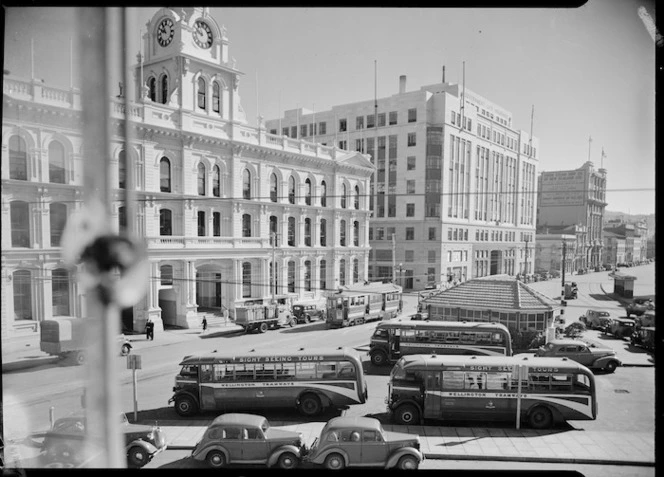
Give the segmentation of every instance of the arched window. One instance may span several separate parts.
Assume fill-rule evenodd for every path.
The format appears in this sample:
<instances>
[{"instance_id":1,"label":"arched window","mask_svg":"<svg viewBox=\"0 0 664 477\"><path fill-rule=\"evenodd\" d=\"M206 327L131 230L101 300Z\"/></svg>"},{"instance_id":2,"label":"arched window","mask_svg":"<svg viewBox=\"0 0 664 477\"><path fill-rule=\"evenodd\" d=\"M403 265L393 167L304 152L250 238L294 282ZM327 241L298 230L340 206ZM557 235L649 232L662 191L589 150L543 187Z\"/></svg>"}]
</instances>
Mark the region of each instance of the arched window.
<instances>
[{"instance_id":1,"label":"arched window","mask_svg":"<svg viewBox=\"0 0 664 477\"><path fill-rule=\"evenodd\" d=\"M10 179L21 180L28 180L28 165L25 141L19 136L15 135L10 138L8 146L9 150L10 175Z\"/></svg>"},{"instance_id":2,"label":"arched window","mask_svg":"<svg viewBox=\"0 0 664 477\"><path fill-rule=\"evenodd\" d=\"M270 216L269 222L270 240L270 245L278 246L278 241L279 243L277 236L278 232L278 221L277 217L273 215L274 216ZM277 239L276 243L273 243L273 235L274 233L274 237L277 238Z\"/></svg>"},{"instance_id":3,"label":"arched window","mask_svg":"<svg viewBox=\"0 0 664 477\"><path fill-rule=\"evenodd\" d=\"M293 261L289 261L288 264L288 292L291 293L295 293L295 262Z\"/></svg>"},{"instance_id":4,"label":"arched window","mask_svg":"<svg viewBox=\"0 0 664 477\"><path fill-rule=\"evenodd\" d=\"M312 201L311 197L312 195L312 187L311 180L307 178L305 182L305 201L306 205L311 205Z\"/></svg>"},{"instance_id":5,"label":"arched window","mask_svg":"<svg viewBox=\"0 0 664 477\"><path fill-rule=\"evenodd\" d=\"M291 216L291 217L288 218L288 245L291 246L295 246L295 218Z\"/></svg>"},{"instance_id":6,"label":"arched window","mask_svg":"<svg viewBox=\"0 0 664 477\"><path fill-rule=\"evenodd\" d=\"M149 97L152 102L156 102L157 92L156 83L156 79L155 77L151 77L148 79Z\"/></svg>"},{"instance_id":7,"label":"arched window","mask_svg":"<svg viewBox=\"0 0 664 477\"><path fill-rule=\"evenodd\" d=\"M346 208L346 201L347 189L345 184L342 184L341 201L341 208Z\"/></svg>"},{"instance_id":8,"label":"arched window","mask_svg":"<svg viewBox=\"0 0 664 477\"><path fill-rule=\"evenodd\" d=\"M206 171L205 167L203 163L199 163L198 168L197 183L198 195L204 196L206 193Z\"/></svg>"},{"instance_id":9,"label":"arched window","mask_svg":"<svg viewBox=\"0 0 664 477\"><path fill-rule=\"evenodd\" d=\"M220 87L218 82L213 82L213 87L212 108L214 112L219 113L220 111Z\"/></svg>"},{"instance_id":10,"label":"arched window","mask_svg":"<svg viewBox=\"0 0 664 477\"><path fill-rule=\"evenodd\" d=\"M163 157L160 161L160 192L171 192L171 167L170 162L167 158Z\"/></svg>"},{"instance_id":11,"label":"arched window","mask_svg":"<svg viewBox=\"0 0 664 477\"><path fill-rule=\"evenodd\" d=\"M172 236L172 214L171 210L167 209L160 209L160 236Z\"/></svg>"},{"instance_id":12,"label":"arched window","mask_svg":"<svg viewBox=\"0 0 664 477\"><path fill-rule=\"evenodd\" d=\"M321 196L320 198L322 207L326 207L326 185L325 181L322 181L321 184Z\"/></svg>"},{"instance_id":13,"label":"arched window","mask_svg":"<svg viewBox=\"0 0 664 477\"><path fill-rule=\"evenodd\" d=\"M346 261L345 259L341 259L339 263L339 282L340 286L344 286L346 283Z\"/></svg>"},{"instance_id":14,"label":"arched window","mask_svg":"<svg viewBox=\"0 0 664 477\"><path fill-rule=\"evenodd\" d=\"M354 259L353 262L353 283L357 283L359 280L359 261L358 259Z\"/></svg>"},{"instance_id":15,"label":"arched window","mask_svg":"<svg viewBox=\"0 0 664 477\"><path fill-rule=\"evenodd\" d=\"M243 214L242 217L242 237L251 237L251 215L249 214Z\"/></svg>"},{"instance_id":16,"label":"arched window","mask_svg":"<svg viewBox=\"0 0 664 477\"><path fill-rule=\"evenodd\" d=\"M173 283L173 267L170 265L164 265L160 267L160 275L161 285L172 285Z\"/></svg>"},{"instance_id":17,"label":"arched window","mask_svg":"<svg viewBox=\"0 0 664 477\"><path fill-rule=\"evenodd\" d=\"M50 224L50 242L52 247L56 247L60 246L61 237L64 229L67 218L67 208L65 204L61 203L52 203L49 208Z\"/></svg>"},{"instance_id":18,"label":"arched window","mask_svg":"<svg viewBox=\"0 0 664 477\"><path fill-rule=\"evenodd\" d=\"M322 260L320 261L319 272L319 285L320 291L324 291L327 289L326 282L326 260Z\"/></svg>"},{"instance_id":19,"label":"arched window","mask_svg":"<svg viewBox=\"0 0 664 477\"><path fill-rule=\"evenodd\" d=\"M118 219L119 231L122 232L127 228L127 224L126 207L122 206L118 208Z\"/></svg>"},{"instance_id":20,"label":"arched window","mask_svg":"<svg viewBox=\"0 0 664 477\"><path fill-rule=\"evenodd\" d=\"M312 287L311 280L311 261L307 260L304 263L304 287L305 291L311 291Z\"/></svg>"},{"instance_id":21,"label":"arched window","mask_svg":"<svg viewBox=\"0 0 664 477\"><path fill-rule=\"evenodd\" d=\"M346 246L346 221L341 219L340 224L340 246Z\"/></svg>"},{"instance_id":22,"label":"arched window","mask_svg":"<svg viewBox=\"0 0 664 477\"><path fill-rule=\"evenodd\" d=\"M360 195L359 186L357 185L355 186L354 203L354 207L355 209L359 209L360 199Z\"/></svg>"},{"instance_id":23,"label":"arched window","mask_svg":"<svg viewBox=\"0 0 664 477\"><path fill-rule=\"evenodd\" d=\"M118 159L118 186L121 190L126 188L126 172L127 168L126 159L126 153L123 149L119 154Z\"/></svg>"},{"instance_id":24,"label":"arched window","mask_svg":"<svg viewBox=\"0 0 664 477\"><path fill-rule=\"evenodd\" d=\"M309 218L305 218L304 229L304 238L305 246L312 246L311 235L311 219Z\"/></svg>"},{"instance_id":25,"label":"arched window","mask_svg":"<svg viewBox=\"0 0 664 477\"><path fill-rule=\"evenodd\" d=\"M11 238L12 247L30 247L30 216L28 203L23 201L13 201L10 205Z\"/></svg>"},{"instance_id":26,"label":"arched window","mask_svg":"<svg viewBox=\"0 0 664 477\"><path fill-rule=\"evenodd\" d=\"M220 197L220 169L218 165L213 166L213 196L218 197Z\"/></svg>"},{"instance_id":27,"label":"arched window","mask_svg":"<svg viewBox=\"0 0 664 477\"><path fill-rule=\"evenodd\" d=\"M251 199L251 174L249 170L244 168L242 176L243 192L243 198L246 199Z\"/></svg>"},{"instance_id":28,"label":"arched window","mask_svg":"<svg viewBox=\"0 0 664 477\"><path fill-rule=\"evenodd\" d=\"M353 242L354 246L359 246L359 231L360 227L359 225L359 221L354 221L353 226Z\"/></svg>"},{"instance_id":29,"label":"arched window","mask_svg":"<svg viewBox=\"0 0 664 477\"><path fill-rule=\"evenodd\" d=\"M291 175L289 178L289 186L288 199L290 204L295 204L295 178Z\"/></svg>"},{"instance_id":30,"label":"arched window","mask_svg":"<svg viewBox=\"0 0 664 477\"><path fill-rule=\"evenodd\" d=\"M242 296L243 298L247 297L251 297L252 279L252 268L250 262L242 262Z\"/></svg>"},{"instance_id":31,"label":"arched window","mask_svg":"<svg viewBox=\"0 0 664 477\"><path fill-rule=\"evenodd\" d=\"M197 93L198 103L198 108L205 110L206 108L206 85L205 80L201 77L199 77L198 82L198 89Z\"/></svg>"},{"instance_id":32,"label":"arched window","mask_svg":"<svg viewBox=\"0 0 664 477\"><path fill-rule=\"evenodd\" d=\"M168 87L168 76L164 73L161 78L161 103L164 104L168 104L168 98L169 94Z\"/></svg>"},{"instance_id":33,"label":"arched window","mask_svg":"<svg viewBox=\"0 0 664 477\"><path fill-rule=\"evenodd\" d=\"M64 184L66 179L65 176L65 152L64 147L59 141L52 141L49 145L48 149L49 167L49 182L54 183Z\"/></svg>"},{"instance_id":34,"label":"arched window","mask_svg":"<svg viewBox=\"0 0 664 477\"><path fill-rule=\"evenodd\" d=\"M320 224L320 246L326 246L326 219L321 219Z\"/></svg>"},{"instance_id":35,"label":"arched window","mask_svg":"<svg viewBox=\"0 0 664 477\"><path fill-rule=\"evenodd\" d=\"M17 270L12 274L14 307L14 320L32 320L33 316L32 307L32 283L31 272L26 270Z\"/></svg>"},{"instance_id":36,"label":"arched window","mask_svg":"<svg viewBox=\"0 0 664 477\"><path fill-rule=\"evenodd\" d=\"M63 269L57 269L52 271L52 296L53 316L66 316L70 314L69 303L69 274L67 270Z\"/></svg>"},{"instance_id":37,"label":"arched window","mask_svg":"<svg viewBox=\"0 0 664 477\"><path fill-rule=\"evenodd\" d=\"M273 202L277 202L278 194L278 181L277 177L275 173L272 173L270 177L270 200Z\"/></svg>"}]
</instances>

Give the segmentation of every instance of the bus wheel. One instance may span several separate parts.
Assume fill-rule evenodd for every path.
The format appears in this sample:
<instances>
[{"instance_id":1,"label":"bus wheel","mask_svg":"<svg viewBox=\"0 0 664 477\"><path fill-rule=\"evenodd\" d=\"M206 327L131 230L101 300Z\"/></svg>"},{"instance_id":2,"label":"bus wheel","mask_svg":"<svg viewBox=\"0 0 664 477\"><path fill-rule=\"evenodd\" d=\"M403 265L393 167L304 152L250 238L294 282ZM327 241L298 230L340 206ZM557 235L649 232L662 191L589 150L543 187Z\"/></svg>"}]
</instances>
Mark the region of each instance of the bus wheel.
<instances>
[{"instance_id":1,"label":"bus wheel","mask_svg":"<svg viewBox=\"0 0 664 477\"><path fill-rule=\"evenodd\" d=\"M609 361L605 367L604 370L609 373L614 373L617 367L617 363L614 361Z\"/></svg>"},{"instance_id":2,"label":"bus wheel","mask_svg":"<svg viewBox=\"0 0 664 477\"><path fill-rule=\"evenodd\" d=\"M181 396L175 399L175 409L177 413L181 416L186 417L194 415L197 411L197 406L194 400L189 396Z\"/></svg>"},{"instance_id":3,"label":"bus wheel","mask_svg":"<svg viewBox=\"0 0 664 477\"><path fill-rule=\"evenodd\" d=\"M344 468L345 464L343 456L337 453L332 453L325 458L324 465L325 469L336 470L340 470Z\"/></svg>"},{"instance_id":4,"label":"bus wheel","mask_svg":"<svg viewBox=\"0 0 664 477\"><path fill-rule=\"evenodd\" d=\"M142 447L138 446L134 446L129 449L127 456L129 465L136 468L141 468L147 464L149 460L149 457L146 451Z\"/></svg>"},{"instance_id":5,"label":"bus wheel","mask_svg":"<svg viewBox=\"0 0 664 477\"><path fill-rule=\"evenodd\" d=\"M225 466L226 462L225 456L223 452L218 450L214 450L209 452L206 457L206 461L208 465L214 468L220 468Z\"/></svg>"},{"instance_id":6,"label":"bus wheel","mask_svg":"<svg viewBox=\"0 0 664 477\"><path fill-rule=\"evenodd\" d=\"M260 324L259 329L258 329L260 333L264 333L268 331L268 324L264 322Z\"/></svg>"},{"instance_id":7,"label":"bus wheel","mask_svg":"<svg viewBox=\"0 0 664 477\"><path fill-rule=\"evenodd\" d=\"M85 364L86 360L85 352L83 351L78 351L74 353L74 361L77 365L81 365Z\"/></svg>"},{"instance_id":8,"label":"bus wheel","mask_svg":"<svg viewBox=\"0 0 664 477\"><path fill-rule=\"evenodd\" d=\"M319 414L322 410L322 406L319 398L314 394L309 393L304 395L300 400L299 411L303 414L307 416L314 416Z\"/></svg>"},{"instance_id":9,"label":"bus wheel","mask_svg":"<svg viewBox=\"0 0 664 477\"><path fill-rule=\"evenodd\" d=\"M535 429L547 429L551 427L553 423L553 417L551 411L547 408L543 406L539 406L531 411L529 418L529 422L531 427Z\"/></svg>"},{"instance_id":10,"label":"bus wheel","mask_svg":"<svg viewBox=\"0 0 664 477\"><path fill-rule=\"evenodd\" d=\"M415 456L411 455L405 455L399 459L397 464L397 468L401 470L417 470L419 465L419 461Z\"/></svg>"},{"instance_id":11,"label":"bus wheel","mask_svg":"<svg viewBox=\"0 0 664 477\"><path fill-rule=\"evenodd\" d=\"M373 364L377 366L382 366L386 364L387 362L387 357L384 351L376 351L372 353L371 353L370 357Z\"/></svg>"},{"instance_id":12,"label":"bus wheel","mask_svg":"<svg viewBox=\"0 0 664 477\"><path fill-rule=\"evenodd\" d=\"M417 424L419 421L419 411L414 405L410 404L405 404L400 406L396 411L395 416L397 423L404 425L408 425Z\"/></svg>"},{"instance_id":13,"label":"bus wheel","mask_svg":"<svg viewBox=\"0 0 664 477\"><path fill-rule=\"evenodd\" d=\"M299 462L297 457L291 452L285 452L279 456L278 462L277 464L279 468L284 469L292 469L297 467Z\"/></svg>"}]
</instances>

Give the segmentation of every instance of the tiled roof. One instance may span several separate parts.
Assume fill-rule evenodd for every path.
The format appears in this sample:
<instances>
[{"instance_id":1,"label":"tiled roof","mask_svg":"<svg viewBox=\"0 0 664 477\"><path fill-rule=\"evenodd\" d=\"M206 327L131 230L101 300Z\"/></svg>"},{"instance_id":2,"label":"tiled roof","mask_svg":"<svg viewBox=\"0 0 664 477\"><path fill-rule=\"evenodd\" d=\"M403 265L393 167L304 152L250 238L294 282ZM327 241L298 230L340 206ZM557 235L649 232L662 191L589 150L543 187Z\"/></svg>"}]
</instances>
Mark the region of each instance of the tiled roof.
<instances>
[{"instance_id":1,"label":"tiled roof","mask_svg":"<svg viewBox=\"0 0 664 477\"><path fill-rule=\"evenodd\" d=\"M549 311L560 308L560 304L544 295L534 290L524 283L511 276L505 275L494 275L470 280L426 298L421 302L425 305L432 305L473 309L510 310L534 310Z\"/></svg>"}]
</instances>

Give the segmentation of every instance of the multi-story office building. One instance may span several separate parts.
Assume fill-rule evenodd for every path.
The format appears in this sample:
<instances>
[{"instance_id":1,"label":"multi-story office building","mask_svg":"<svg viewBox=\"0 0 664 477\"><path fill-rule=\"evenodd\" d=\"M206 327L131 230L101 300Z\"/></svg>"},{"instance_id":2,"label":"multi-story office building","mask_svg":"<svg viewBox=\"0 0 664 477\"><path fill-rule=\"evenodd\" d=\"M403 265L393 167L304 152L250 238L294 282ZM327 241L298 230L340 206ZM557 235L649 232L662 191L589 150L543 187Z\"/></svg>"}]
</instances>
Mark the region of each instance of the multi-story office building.
<instances>
[{"instance_id":1,"label":"multi-story office building","mask_svg":"<svg viewBox=\"0 0 664 477\"><path fill-rule=\"evenodd\" d=\"M375 169L366 155L293 138L271 135L262 127L249 127L241 106L238 85L241 73L229 55L227 33L204 8L160 9L152 18L142 40L145 59L135 70L136 100L125 110L124 98L109 98L111 130L110 183L115 188L111 219L117 232L131 219L138 236L146 239L151 267L151 281L144 301L122 314L125 328L142 330L148 316L159 325L199 326L201 309L232 313L236 306L286 298L319 299L326 289L366 280L369 254L368 230L370 177ZM38 80L4 76L2 146L2 338L7 338L23 330L37 330L39 321L56 316L85 316L85 299L74 274L62 263L61 237L68 216L83 206L82 106L79 90L53 88ZM136 190L136 217L127 217L123 191L130 176ZM124 150L123 126L128 117L133 139L130 149Z\"/></svg>"},{"instance_id":2,"label":"multi-story office building","mask_svg":"<svg viewBox=\"0 0 664 477\"><path fill-rule=\"evenodd\" d=\"M586 263L585 245L587 242L587 227L580 225L571 225L567 226L538 226L537 229L535 253L535 262L537 270L548 271L558 270L563 271L560 267L563 251L563 243L565 243L564 254L565 269L566 273L576 272L586 267L582 266ZM554 254L561 256L556 258L549 255ZM550 264L551 268L547 268L547 264ZM553 265L557 263L557 267Z\"/></svg>"},{"instance_id":3,"label":"multi-story office building","mask_svg":"<svg viewBox=\"0 0 664 477\"><path fill-rule=\"evenodd\" d=\"M432 282L467 279L497 274L512 274L532 272L532 249L535 232L535 209L538 156L538 140L524 131L515 129L510 112L458 84L443 83L425 86L415 91L406 91L406 76L401 76L398 93L388 97L335 106L331 110L314 112L302 109L287 111L283 117L265 122L271 133L296 138L310 138L318 142L369 154L377 169L372 179L369 194L371 217L369 235L371 247L369 279L395 279L406 289L420 289ZM530 242L530 256L526 254Z\"/></svg>"},{"instance_id":4,"label":"multi-story office building","mask_svg":"<svg viewBox=\"0 0 664 477\"><path fill-rule=\"evenodd\" d=\"M648 243L647 236L647 224L644 222L639 222L635 224L623 222L620 218L607 222L604 228L604 233L611 233L617 237L624 241L624 260L615 263L639 263L644 262L647 258Z\"/></svg>"},{"instance_id":5,"label":"multi-story office building","mask_svg":"<svg viewBox=\"0 0 664 477\"><path fill-rule=\"evenodd\" d=\"M606 170L601 168L595 171L592 162L588 161L580 169L563 171L543 171L538 178L537 213L537 226L545 228L549 226L567 226L580 225L586 227L586 240L581 246L581 251L583 255L582 262L578 264L578 268L594 268L602 264L602 251L603 247L602 230L604 211L607 204L606 199Z\"/></svg>"},{"instance_id":6,"label":"multi-story office building","mask_svg":"<svg viewBox=\"0 0 664 477\"><path fill-rule=\"evenodd\" d=\"M604 258L605 264L609 265L614 268L619 264L626 263L625 257L626 245L626 240L624 235L605 230L603 234L604 238L604 245L605 249Z\"/></svg>"}]
</instances>

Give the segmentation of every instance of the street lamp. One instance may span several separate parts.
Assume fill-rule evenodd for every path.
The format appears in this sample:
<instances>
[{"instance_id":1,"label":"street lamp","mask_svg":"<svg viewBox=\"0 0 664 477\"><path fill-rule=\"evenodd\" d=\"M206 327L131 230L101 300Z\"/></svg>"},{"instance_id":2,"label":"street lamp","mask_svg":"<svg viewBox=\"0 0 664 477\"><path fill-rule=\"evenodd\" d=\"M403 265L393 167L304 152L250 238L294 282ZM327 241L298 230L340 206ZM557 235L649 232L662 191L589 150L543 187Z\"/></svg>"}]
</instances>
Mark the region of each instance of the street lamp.
<instances>
[{"instance_id":1,"label":"street lamp","mask_svg":"<svg viewBox=\"0 0 664 477\"><path fill-rule=\"evenodd\" d=\"M398 266L399 278L399 283L402 288L403 288L402 276L403 268L403 264L401 263L400 262Z\"/></svg>"}]
</instances>

